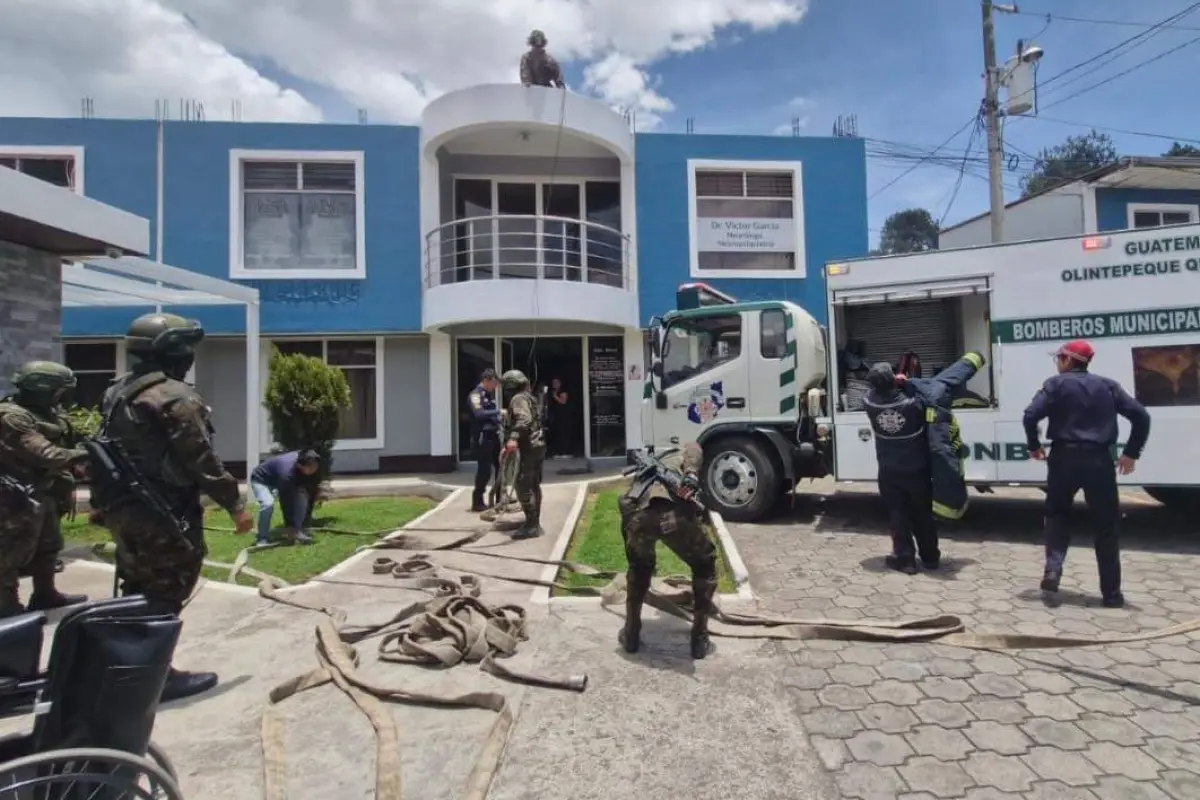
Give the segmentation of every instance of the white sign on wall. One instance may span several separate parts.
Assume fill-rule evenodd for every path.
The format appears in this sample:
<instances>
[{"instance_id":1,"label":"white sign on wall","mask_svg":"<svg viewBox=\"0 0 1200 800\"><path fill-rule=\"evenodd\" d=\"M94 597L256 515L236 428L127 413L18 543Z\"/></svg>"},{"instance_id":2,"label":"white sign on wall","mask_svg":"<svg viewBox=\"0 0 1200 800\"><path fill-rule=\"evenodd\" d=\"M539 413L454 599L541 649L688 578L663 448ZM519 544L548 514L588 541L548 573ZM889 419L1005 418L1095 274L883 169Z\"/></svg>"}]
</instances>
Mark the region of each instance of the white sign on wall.
<instances>
[{"instance_id":1,"label":"white sign on wall","mask_svg":"<svg viewBox=\"0 0 1200 800\"><path fill-rule=\"evenodd\" d=\"M794 252L797 246L795 221L791 219L719 218L703 218L696 219L696 250L702 252L735 252L739 251L782 252Z\"/></svg>"}]
</instances>

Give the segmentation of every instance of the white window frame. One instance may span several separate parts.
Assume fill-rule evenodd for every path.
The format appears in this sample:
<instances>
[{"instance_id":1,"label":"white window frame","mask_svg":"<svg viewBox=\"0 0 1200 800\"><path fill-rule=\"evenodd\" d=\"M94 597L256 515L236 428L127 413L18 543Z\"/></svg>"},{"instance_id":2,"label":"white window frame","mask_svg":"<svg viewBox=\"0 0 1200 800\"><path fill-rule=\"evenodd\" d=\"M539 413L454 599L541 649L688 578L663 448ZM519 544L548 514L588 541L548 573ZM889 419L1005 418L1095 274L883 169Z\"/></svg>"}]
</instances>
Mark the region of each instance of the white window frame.
<instances>
[{"instance_id":1,"label":"white window frame","mask_svg":"<svg viewBox=\"0 0 1200 800\"><path fill-rule=\"evenodd\" d=\"M1192 204L1150 203L1127 203L1127 228L1135 229L1134 224L1135 214L1148 212L1157 213L1188 213L1190 217L1190 224L1200 222L1200 205Z\"/></svg>"},{"instance_id":2,"label":"white window frame","mask_svg":"<svg viewBox=\"0 0 1200 800\"><path fill-rule=\"evenodd\" d=\"M85 148L81 146L37 145L10 145L0 144L0 158L65 158L69 157L73 159L74 179L71 190L78 195L84 195L85 156Z\"/></svg>"},{"instance_id":3,"label":"white window frame","mask_svg":"<svg viewBox=\"0 0 1200 800\"><path fill-rule=\"evenodd\" d=\"M333 446L333 451L380 450L384 448L386 411L385 406L385 373L384 369L385 351L385 337L364 335L314 336L297 335L263 340L260 353L260 374L262 381L260 388L260 397L265 397L266 384L269 374L269 362L272 345L276 342L318 342L322 343L323 357L327 358L328 342L374 340L376 359L374 369L376 373L375 401L376 405L376 436L369 439L338 439ZM260 405L261 452L267 453L280 445L272 440L269 417L265 407Z\"/></svg>"},{"instance_id":4,"label":"white window frame","mask_svg":"<svg viewBox=\"0 0 1200 800\"><path fill-rule=\"evenodd\" d=\"M803 201L803 164L799 161L765 161L689 159L687 163L689 248L690 274L692 278L705 279L801 279L807 277L807 265L804 206ZM776 172L791 172L793 176L793 219L796 238L794 249L794 267L791 271L768 270L703 269L699 265L697 242L697 230L698 224L696 175L697 171ZM786 199L782 198L759 198L764 199Z\"/></svg>"},{"instance_id":5,"label":"white window frame","mask_svg":"<svg viewBox=\"0 0 1200 800\"><path fill-rule=\"evenodd\" d=\"M230 220L229 225L229 274L231 279L250 280L362 280L366 278L365 193L365 155L363 151L298 151L231 149L229 153ZM353 163L355 167L356 265L353 270L337 269L246 269L244 262L244 195L242 177L242 164L248 161L308 162L340 162Z\"/></svg>"}]
</instances>

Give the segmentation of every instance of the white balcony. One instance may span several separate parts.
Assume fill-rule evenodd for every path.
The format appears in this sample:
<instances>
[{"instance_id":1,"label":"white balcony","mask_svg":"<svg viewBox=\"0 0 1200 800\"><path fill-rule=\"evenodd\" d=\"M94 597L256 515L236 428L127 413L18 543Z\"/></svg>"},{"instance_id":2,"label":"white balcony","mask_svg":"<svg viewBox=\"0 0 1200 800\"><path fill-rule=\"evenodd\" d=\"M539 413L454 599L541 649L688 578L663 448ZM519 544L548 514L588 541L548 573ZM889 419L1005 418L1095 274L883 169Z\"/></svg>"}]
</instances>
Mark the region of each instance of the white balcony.
<instances>
[{"instance_id":1,"label":"white balcony","mask_svg":"<svg viewBox=\"0 0 1200 800\"><path fill-rule=\"evenodd\" d=\"M428 331L456 324L487 321L548 320L581 322L628 327L637 327L637 294L632 265L631 237L612 227L572 218L543 215L504 215L463 218L445 223L426 233L424 278L423 327Z\"/></svg>"}]
</instances>

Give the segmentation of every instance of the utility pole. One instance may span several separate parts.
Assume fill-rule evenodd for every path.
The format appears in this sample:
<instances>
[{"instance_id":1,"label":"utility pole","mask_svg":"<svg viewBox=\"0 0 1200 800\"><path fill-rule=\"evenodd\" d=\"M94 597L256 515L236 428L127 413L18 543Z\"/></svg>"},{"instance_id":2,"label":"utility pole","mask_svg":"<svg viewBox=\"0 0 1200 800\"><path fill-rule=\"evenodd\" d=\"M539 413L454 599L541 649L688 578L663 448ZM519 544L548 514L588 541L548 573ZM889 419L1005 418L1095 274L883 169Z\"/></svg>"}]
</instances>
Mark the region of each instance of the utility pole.
<instances>
[{"instance_id":1,"label":"utility pole","mask_svg":"<svg viewBox=\"0 0 1200 800\"><path fill-rule=\"evenodd\" d=\"M992 0L981 0L984 55L985 73L985 89L984 110L987 138L990 207L991 237L992 243L1000 243L1003 239L1005 205L1002 166L1002 147L999 123L998 97L999 77L996 62Z\"/></svg>"}]
</instances>

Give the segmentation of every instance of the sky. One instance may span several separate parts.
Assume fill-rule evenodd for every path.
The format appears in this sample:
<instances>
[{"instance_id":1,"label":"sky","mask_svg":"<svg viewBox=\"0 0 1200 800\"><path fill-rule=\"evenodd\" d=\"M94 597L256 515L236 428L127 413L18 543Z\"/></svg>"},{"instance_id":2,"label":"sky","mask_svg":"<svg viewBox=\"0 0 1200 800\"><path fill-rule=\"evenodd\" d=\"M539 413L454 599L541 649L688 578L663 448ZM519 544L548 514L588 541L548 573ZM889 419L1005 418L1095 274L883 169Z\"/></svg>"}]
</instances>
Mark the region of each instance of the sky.
<instances>
[{"instance_id":1,"label":"sky","mask_svg":"<svg viewBox=\"0 0 1200 800\"><path fill-rule=\"evenodd\" d=\"M983 134L970 136L982 94L983 51L979 0L251 0L0 0L0 116L76 116L83 97L91 98L96 117L153 117L156 98L200 100L209 119L229 118L236 99L242 121L354 122L364 108L371 123L416 123L426 102L447 91L475 84L513 81L526 36L533 27L543 29L572 89L635 112L639 130L683 132L691 119L696 133L782 135L827 136L839 116L856 116L858 134L867 140L869 216L873 242L889 213L920 206L948 225L986 210L988 202ZM1015 14L996 13L996 49L1001 62L1014 53L1020 39L1040 45L1038 114L1005 122L1005 185L1012 201L1035 153L1094 126L1111 135L1122 155L1159 155L1176 139L1200 143L1200 106L1195 75L1200 71L1200 3L1180 0L1032 0ZM934 158L926 157L957 131L962 131ZM1151 34L1097 58L1131 36ZM1188 9L1168 27L1150 27Z\"/></svg>"}]
</instances>

